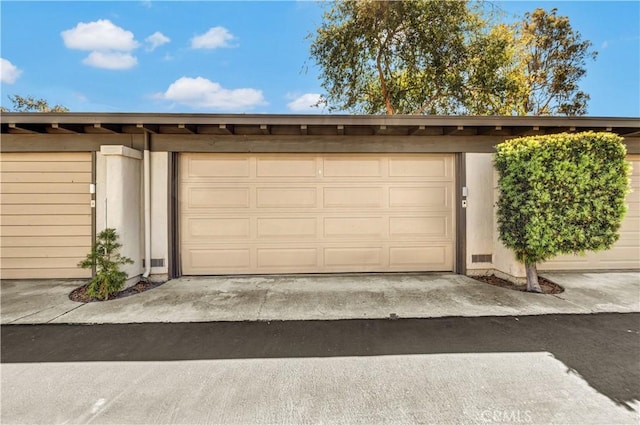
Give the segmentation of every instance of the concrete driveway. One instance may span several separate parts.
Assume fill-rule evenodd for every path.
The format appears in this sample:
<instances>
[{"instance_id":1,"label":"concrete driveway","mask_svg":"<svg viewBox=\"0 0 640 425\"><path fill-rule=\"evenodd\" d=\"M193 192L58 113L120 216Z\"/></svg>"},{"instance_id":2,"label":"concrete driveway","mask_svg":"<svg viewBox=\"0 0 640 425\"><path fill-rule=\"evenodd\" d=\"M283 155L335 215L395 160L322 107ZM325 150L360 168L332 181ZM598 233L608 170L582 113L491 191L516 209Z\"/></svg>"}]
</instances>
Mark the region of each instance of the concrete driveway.
<instances>
[{"instance_id":1,"label":"concrete driveway","mask_svg":"<svg viewBox=\"0 0 640 425\"><path fill-rule=\"evenodd\" d=\"M385 318L425 318L455 316L465 317L554 314L578 314L608 312L640 312L640 272L621 273L546 273L548 277L565 288L565 292L557 295L545 295L526 293L495 287L464 276L452 274L373 274L223 277L183 277L146 292L129 297L105 302L83 304L70 301L67 294L84 282L78 281L2 281L0 319L2 324L78 323L84 324L101 323L196 322L223 321L330 320Z\"/></svg>"}]
</instances>

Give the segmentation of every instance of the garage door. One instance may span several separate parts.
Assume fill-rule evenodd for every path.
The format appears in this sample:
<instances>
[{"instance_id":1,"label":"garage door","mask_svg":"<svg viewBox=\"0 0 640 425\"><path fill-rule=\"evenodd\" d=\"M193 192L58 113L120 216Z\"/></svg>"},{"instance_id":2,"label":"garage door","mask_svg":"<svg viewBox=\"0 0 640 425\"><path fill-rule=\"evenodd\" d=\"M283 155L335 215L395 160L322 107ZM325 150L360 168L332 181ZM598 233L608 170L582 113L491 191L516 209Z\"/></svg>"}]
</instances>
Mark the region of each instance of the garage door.
<instances>
[{"instance_id":1,"label":"garage door","mask_svg":"<svg viewBox=\"0 0 640 425\"><path fill-rule=\"evenodd\" d=\"M540 270L605 270L640 269L640 155L631 155L627 157L632 164L633 169L631 179L632 192L627 196L627 203L628 209L620 230L620 239L610 250L586 254L585 256L563 255L541 265Z\"/></svg>"},{"instance_id":2,"label":"garage door","mask_svg":"<svg viewBox=\"0 0 640 425\"><path fill-rule=\"evenodd\" d=\"M77 263L89 252L91 244L91 213L89 187L92 174L91 153L2 153L0 157L1 182L0 187L0 274L3 279L36 278L78 278L91 276L91 271L78 268Z\"/></svg>"},{"instance_id":3,"label":"garage door","mask_svg":"<svg viewBox=\"0 0 640 425\"><path fill-rule=\"evenodd\" d=\"M180 230L182 271L185 275L389 271L453 271L454 235L454 183L452 155L398 155L212 154L182 154L180 164Z\"/></svg>"}]
</instances>

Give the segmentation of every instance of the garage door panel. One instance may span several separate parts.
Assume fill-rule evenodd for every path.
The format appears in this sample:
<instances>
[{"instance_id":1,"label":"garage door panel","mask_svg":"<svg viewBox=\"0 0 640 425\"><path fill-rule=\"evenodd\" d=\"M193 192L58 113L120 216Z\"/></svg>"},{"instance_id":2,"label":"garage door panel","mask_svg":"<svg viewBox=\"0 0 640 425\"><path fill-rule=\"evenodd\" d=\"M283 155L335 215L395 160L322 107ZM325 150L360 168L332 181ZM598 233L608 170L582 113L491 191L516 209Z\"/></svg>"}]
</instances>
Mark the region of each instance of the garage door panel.
<instances>
[{"instance_id":1,"label":"garage door panel","mask_svg":"<svg viewBox=\"0 0 640 425\"><path fill-rule=\"evenodd\" d=\"M187 167L183 168L185 174L182 178L218 178L223 177L246 178L250 177L250 163L248 158L226 158L196 157L187 163Z\"/></svg>"},{"instance_id":2,"label":"garage door panel","mask_svg":"<svg viewBox=\"0 0 640 425\"><path fill-rule=\"evenodd\" d=\"M265 158L257 158L256 173L257 177L265 178L284 177L294 178L299 177L315 178L318 172L315 158L300 158L294 157L288 158L269 157Z\"/></svg>"},{"instance_id":3,"label":"garage door panel","mask_svg":"<svg viewBox=\"0 0 640 425\"><path fill-rule=\"evenodd\" d=\"M204 240L215 241L220 238L225 239L250 239L250 220L247 218L229 218L207 217L203 218L193 217L185 217L185 226L182 227L187 231L185 236L185 240L192 241L200 241Z\"/></svg>"},{"instance_id":4,"label":"garage door panel","mask_svg":"<svg viewBox=\"0 0 640 425\"><path fill-rule=\"evenodd\" d=\"M362 267L364 270L373 266L375 270L379 270L383 269L382 264L382 256L383 252L382 248L370 247L343 247L339 248L324 248L324 263L328 268L349 266L350 267Z\"/></svg>"},{"instance_id":5,"label":"garage door panel","mask_svg":"<svg viewBox=\"0 0 640 425\"><path fill-rule=\"evenodd\" d=\"M324 237L327 239L376 239L380 240L385 236L386 230L386 223L383 217L328 217L324 219Z\"/></svg>"},{"instance_id":6,"label":"garage door panel","mask_svg":"<svg viewBox=\"0 0 640 425\"><path fill-rule=\"evenodd\" d=\"M195 187L189 189L186 195L188 208L249 208L250 204L250 192L248 188L209 188Z\"/></svg>"},{"instance_id":7,"label":"garage door panel","mask_svg":"<svg viewBox=\"0 0 640 425\"><path fill-rule=\"evenodd\" d=\"M255 251L257 251L257 267L270 269L275 268L284 268L288 270L295 269L301 269L314 268L318 267L317 248L300 248L296 249L286 248L260 248Z\"/></svg>"},{"instance_id":8,"label":"garage door panel","mask_svg":"<svg viewBox=\"0 0 640 425\"><path fill-rule=\"evenodd\" d=\"M452 161L450 156L443 156L439 157L429 157L417 158L413 157L405 158L389 158L389 177L415 177L437 179L452 179L453 176Z\"/></svg>"},{"instance_id":9,"label":"garage door panel","mask_svg":"<svg viewBox=\"0 0 640 425\"><path fill-rule=\"evenodd\" d=\"M369 159L339 158L325 158L323 164L324 176L328 178L335 177L383 177L383 166L382 159L373 158Z\"/></svg>"},{"instance_id":10,"label":"garage door panel","mask_svg":"<svg viewBox=\"0 0 640 425\"><path fill-rule=\"evenodd\" d=\"M453 155L357 154L182 154L180 195L182 271L186 274L307 273L326 272L452 270L454 241L453 200L453 167ZM205 177L195 177L189 162L198 160L208 168L235 158L248 159L248 174L236 170L222 172L208 171ZM395 250L390 261L392 248L406 247L405 251ZM241 178L228 177L235 173ZM390 201L394 194L395 205Z\"/></svg>"},{"instance_id":11,"label":"garage door panel","mask_svg":"<svg viewBox=\"0 0 640 425\"><path fill-rule=\"evenodd\" d=\"M4 279L52 278L82 278L91 276L91 270L81 269L77 265L90 250L92 242L92 223L91 196L88 192L92 174L92 155L88 153L2 153L0 157L0 215L0 273Z\"/></svg>"},{"instance_id":12,"label":"garage door panel","mask_svg":"<svg viewBox=\"0 0 640 425\"><path fill-rule=\"evenodd\" d=\"M278 239L282 240L311 239L317 239L317 219L314 217L283 217L281 218L276 217L272 218L257 218L257 239Z\"/></svg>"},{"instance_id":13,"label":"garage door panel","mask_svg":"<svg viewBox=\"0 0 640 425\"><path fill-rule=\"evenodd\" d=\"M380 208L384 207L383 188L377 187L325 187L323 191L323 204L325 208Z\"/></svg>"},{"instance_id":14,"label":"garage door panel","mask_svg":"<svg viewBox=\"0 0 640 425\"><path fill-rule=\"evenodd\" d=\"M393 187L389 189L389 203L391 208L404 208L408 207L442 209L447 209L451 208L451 188L448 184L447 186L438 186L398 187Z\"/></svg>"},{"instance_id":15,"label":"garage door panel","mask_svg":"<svg viewBox=\"0 0 640 425\"><path fill-rule=\"evenodd\" d=\"M273 188L259 187L256 190L256 204L257 208L315 208L317 205L317 189L314 187L277 187Z\"/></svg>"},{"instance_id":16,"label":"garage door panel","mask_svg":"<svg viewBox=\"0 0 640 425\"><path fill-rule=\"evenodd\" d=\"M390 266L393 268L401 268L409 266L414 267L418 267L427 265L430 269L438 270L447 270L452 259L452 251L449 244L444 244L438 245L437 244L425 246L394 246L390 248Z\"/></svg>"},{"instance_id":17,"label":"garage door panel","mask_svg":"<svg viewBox=\"0 0 640 425\"><path fill-rule=\"evenodd\" d=\"M450 238L453 230L452 224L448 215L442 213L441 215L402 217L390 217L390 237L393 239L416 238Z\"/></svg>"},{"instance_id":18,"label":"garage door panel","mask_svg":"<svg viewBox=\"0 0 640 425\"><path fill-rule=\"evenodd\" d=\"M195 248L187 248L187 257L188 261L187 266L194 270L210 270L214 272L217 270L224 270L237 269L241 271L245 271L249 269L251 264L251 257L249 248L223 248L217 249Z\"/></svg>"}]
</instances>

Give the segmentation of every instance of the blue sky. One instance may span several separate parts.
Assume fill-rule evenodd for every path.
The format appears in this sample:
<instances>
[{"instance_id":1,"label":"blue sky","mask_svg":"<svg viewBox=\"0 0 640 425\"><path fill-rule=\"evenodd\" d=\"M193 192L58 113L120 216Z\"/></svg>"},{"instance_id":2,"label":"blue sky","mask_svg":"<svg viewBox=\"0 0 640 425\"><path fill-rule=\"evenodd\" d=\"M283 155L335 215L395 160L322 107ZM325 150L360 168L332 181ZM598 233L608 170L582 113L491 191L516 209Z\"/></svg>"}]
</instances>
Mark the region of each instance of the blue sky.
<instances>
[{"instance_id":1,"label":"blue sky","mask_svg":"<svg viewBox=\"0 0 640 425\"><path fill-rule=\"evenodd\" d=\"M322 91L318 77L319 73L308 53L310 41L305 37L321 23L322 7L318 2L304 1L219 2L211 1L187 2L152 1L39 2L3 0L0 4L1 20L1 105L9 106L7 94L29 95L47 99L50 104L61 104L77 112L196 112L219 113L319 113L318 109L309 107ZM519 16L538 7L558 9L559 14L568 16L573 26L599 53L597 60L589 63L580 87L592 96L587 113L592 116L640 116L640 1L558 1L552 2L510 1L495 3L506 12L505 21L512 22Z\"/></svg>"}]
</instances>

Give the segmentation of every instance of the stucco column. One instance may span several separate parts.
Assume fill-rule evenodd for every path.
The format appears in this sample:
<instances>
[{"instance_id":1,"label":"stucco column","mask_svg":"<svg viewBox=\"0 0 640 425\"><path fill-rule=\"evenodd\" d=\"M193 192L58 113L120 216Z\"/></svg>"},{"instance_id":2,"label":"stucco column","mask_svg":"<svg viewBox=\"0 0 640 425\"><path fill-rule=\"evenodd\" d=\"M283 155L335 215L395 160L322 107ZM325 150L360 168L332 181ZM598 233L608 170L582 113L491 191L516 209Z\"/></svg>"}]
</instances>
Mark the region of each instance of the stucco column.
<instances>
[{"instance_id":1,"label":"stucco column","mask_svg":"<svg viewBox=\"0 0 640 425\"><path fill-rule=\"evenodd\" d=\"M97 173L96 194L96 233L100 232L107 227L116 229L120 242L122 246L120 250L121 255L131 258L135 263L122 266L121 270L125 271L129 275L128 286L136 283L143 271L142 260L143 256L142 219L142 152L120 145L101 146L100 151L97 155L96 168Z\"/></svg>"}]
</instances>

